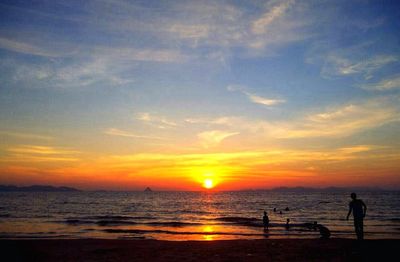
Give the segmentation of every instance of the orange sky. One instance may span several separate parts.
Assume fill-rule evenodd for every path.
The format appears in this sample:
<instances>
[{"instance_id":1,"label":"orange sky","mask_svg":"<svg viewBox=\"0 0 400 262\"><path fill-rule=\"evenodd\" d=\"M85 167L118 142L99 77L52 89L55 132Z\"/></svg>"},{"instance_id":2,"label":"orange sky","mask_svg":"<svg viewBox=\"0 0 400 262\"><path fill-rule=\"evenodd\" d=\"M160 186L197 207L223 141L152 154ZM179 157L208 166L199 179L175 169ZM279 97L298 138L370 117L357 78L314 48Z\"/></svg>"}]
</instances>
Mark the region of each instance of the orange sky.
<instances>
[{"instance_id":1,"label":"orange sky","mask_svg":"<svg viewBox=\"0 0 400 262\"><path fill-rule=\"evenodd\" d=\"M235 190L269 188L280 186L310 186L314 187L329 186L379 186L388 187L399 184L399 179L396 173L397 168L396 155L390 160L391 154L384 148L375 148L366 145L349 148L340 148L333 150L290 150L248 151L225 153L178 153L174 154L162 153L142 153L126 155L116 155L98 156L86 154L68 149L58 149L50 147L36 147L28 146L18 147L8 150L9 155L3 158L0 171L0 178L4 184L41 184L68 185L87 189L140 190L148 186L160 190L203 190L204 179L211 179L215 185L214 190Z\"/></svg>"}]
</instances>

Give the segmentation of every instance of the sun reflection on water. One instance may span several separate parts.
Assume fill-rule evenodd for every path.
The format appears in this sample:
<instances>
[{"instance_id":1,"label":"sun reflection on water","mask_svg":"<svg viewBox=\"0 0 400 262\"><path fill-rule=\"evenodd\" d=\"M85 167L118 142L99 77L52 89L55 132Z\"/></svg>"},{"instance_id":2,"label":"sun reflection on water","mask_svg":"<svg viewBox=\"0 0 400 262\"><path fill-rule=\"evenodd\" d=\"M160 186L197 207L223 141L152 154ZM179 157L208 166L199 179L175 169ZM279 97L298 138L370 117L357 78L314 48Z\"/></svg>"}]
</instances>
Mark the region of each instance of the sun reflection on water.
<instances>
[{"instance_id":1,"label":"sun reflection on water","mask_svg":"<svg viewBox=\"0 0 400 262\"><path fill-rule=\"evenodd\" d=\"M214 240L215 235L210 234L214 232L214 231L213 227L211 225L207 225L203 227L203 232L207 233L203 235L203 239L207 241L211 241Z\"/></svg>"}]
</instances>

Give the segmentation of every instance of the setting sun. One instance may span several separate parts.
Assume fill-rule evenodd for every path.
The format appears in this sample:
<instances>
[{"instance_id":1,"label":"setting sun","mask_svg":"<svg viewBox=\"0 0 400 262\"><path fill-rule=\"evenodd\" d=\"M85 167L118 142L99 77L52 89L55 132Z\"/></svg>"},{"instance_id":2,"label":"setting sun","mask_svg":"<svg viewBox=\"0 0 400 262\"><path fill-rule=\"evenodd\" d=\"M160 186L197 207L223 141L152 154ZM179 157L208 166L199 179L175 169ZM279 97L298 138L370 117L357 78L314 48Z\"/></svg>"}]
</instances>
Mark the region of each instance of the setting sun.
<instances>
[{"instance_id":1,"label":"setting sun","mask_svg":"<svg viewBox=\"0 0 400 262\"><path fill-rule=\"evenodd\" d=\"M203 187L207 189L210 189L214 187L214 184L212 179L205 179L203 183Z\"/></svg>"}]
</instances>

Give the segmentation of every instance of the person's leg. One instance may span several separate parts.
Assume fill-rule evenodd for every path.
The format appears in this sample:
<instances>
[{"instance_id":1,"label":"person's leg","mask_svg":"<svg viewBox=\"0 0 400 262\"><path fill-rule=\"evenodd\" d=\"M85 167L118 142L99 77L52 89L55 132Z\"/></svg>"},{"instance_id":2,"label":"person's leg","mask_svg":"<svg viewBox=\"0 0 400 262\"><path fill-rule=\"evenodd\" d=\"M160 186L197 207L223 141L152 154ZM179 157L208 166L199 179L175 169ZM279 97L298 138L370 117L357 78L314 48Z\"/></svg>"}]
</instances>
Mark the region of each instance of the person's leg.
<instances>
[{"instance_id":1,"label":"person's leg","mask_svg":"<svg viewBox=\"0 0 400 262\"><path fill-rule=\"evenodd\" d=\"M357 237L358 240L363 240L363 219L361 218L354 218L354 222L355 230Z\"/></svg>"},{"instance_id":2,"label":"person's leg","mask_svg":"<svg viewBox=\"0 0 400 262\"><path fill-rule=\"evenodd\" d=\"M354 226L356 235L358 240L360 239L359 226L359 222L357 218L354 218Z\"/></svg>"},{"instance_id":3,"label":"person's leg","mask_svg":"<svg viewBox=\"0 0 400 262\"><path fill-rule=\"evenodd\" d=\"M363 224L363 218L360 218L359 221L359 228L360 240L363 240L364 239Z\"/></svg>"}]
</instances>

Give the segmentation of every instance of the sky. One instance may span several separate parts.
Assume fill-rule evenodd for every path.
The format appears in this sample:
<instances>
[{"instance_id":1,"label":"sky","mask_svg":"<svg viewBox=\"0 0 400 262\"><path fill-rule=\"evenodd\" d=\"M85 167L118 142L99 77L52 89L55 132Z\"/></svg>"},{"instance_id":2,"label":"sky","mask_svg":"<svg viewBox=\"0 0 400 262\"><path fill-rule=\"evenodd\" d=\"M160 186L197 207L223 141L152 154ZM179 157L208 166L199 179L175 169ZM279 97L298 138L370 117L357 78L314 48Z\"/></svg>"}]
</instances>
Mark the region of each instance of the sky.
<instances>
[{"instance_id":1,"label":"sky","mask_svg":"<svg viewBox=\"0 0 400 262\"><path fill-rule=\"evenodd\" d=\"M395 1L311 1L282 0L278 1L135 1L115 0L65 1L13 1L0 1L0 184L28 185L37 184L64 185L86 189L141 190L148 186L157 190L202 190L204 181L212 181L215 190L238 190L293 186L325 187L331 186L400 188L400 12L400 5Z\"/></svg>"}]
</instances>

